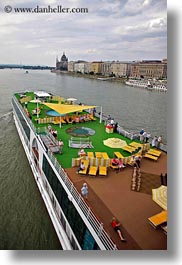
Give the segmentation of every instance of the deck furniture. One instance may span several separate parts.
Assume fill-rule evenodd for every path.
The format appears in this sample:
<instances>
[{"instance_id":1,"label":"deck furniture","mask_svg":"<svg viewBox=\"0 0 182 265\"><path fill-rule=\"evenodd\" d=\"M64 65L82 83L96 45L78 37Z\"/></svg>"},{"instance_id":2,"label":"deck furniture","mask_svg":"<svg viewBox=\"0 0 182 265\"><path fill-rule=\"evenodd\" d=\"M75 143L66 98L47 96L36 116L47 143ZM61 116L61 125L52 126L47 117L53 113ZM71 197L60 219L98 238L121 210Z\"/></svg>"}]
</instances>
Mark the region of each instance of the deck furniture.
<instances>
[{"instance_id":1,"label":"deck furniture","mask_svg":"<svg viewBox=\"0 0 182 265\"><path fill-rule=\"evenodd\" d=\"M99 175L103 175L106 176L107 174L107 167L105 166L99 166Z\"/></svg>"},{"instance_id":2,"label":"deck furniture","mask_svg":"<svg viewBox=\"0 0 182 265\"><path fill-rule=\"evenodd\" d=\"M142 148L142 144L140 143L135 142L131 142L129 145L129 146L137 148L141 148L140 147Z\"/></svg>"},{"instance_id":3,"label":"deck furniture","mask_svg":"<svg viewBox=\"0 0 182 265\"><path fill-rule=\"evenodd\" d=\"M165 235L167 235L167 225L161 225L161 227Z\"/></svg>"},{"instance_id":4,"label":"deck furniture","mask_svg":"<svg viewBox=\"0 0 182 265\"><path fill-rule=\"evenodd\" d=\"M109 167L114 170L118 170L119 168L119 166L117 164L116 166L112 165L112 158L110 161Z\"/></svg>"},{"instance_id":5,"label":"deck furniture","mask_svg":"<svg viewBox=\"0 0 182 265\"><path fill-rule=\"evenodd\" d=\"M123 146L122 149L123 150L128 152L131 153L135 152L138 148L127 145L125 146Z\"/></svg>"},{"instance_id":6,"label":"deck furniture","mask_svg":"<svg viewBox=\"0 0 182 265\"><path fill-rule=\"evenodd\" d=\"M100 152L95 152L95 157L99 159L103 158L102 157L102 153Z\"/></svg>"},{"instance_id":7,"label":"deck furniture","mask_svg":"<svg viewBox=\"0 0 182 265\"><path fill-rule=\"evenodd\" d=\"M76 148L93 148L92 141L91 142L89 138L85 138L71 137L71 139L69 141L69 147Z\"/></svg>"},{"instance_id":8,"label":"deck furniture","mask_svg":"<svg viewBox=\"0 0 182 265\"><path fill-rule=\"evenodd\" d=\"M94 158L94 153L92 152L87 152L87 156L90 158Z\"/></svg>"},{"instance_id":9,"label":"deck furniture","mask_svg":"<svg viewBox=\"0 0 182 265\"><path fill-rule=\"evenodd\" d=\"M149 218L148 219L149 222L155 229L159 226L167 222L167 211L163 211Z\"/></svg>"},{"instance_id":10,"label":"deck furniture","mask_svg":"<svg viewBox=\"0 0 182 265\"><path fill-rule=\"evenodd\" d=\"M157 161L158 159L158 157L156 156L154 156L150 154L146 153L143 157L148 158L152 160Z\"/></svg>"},{"instance_id":11,"label":"deck furniture","mask_svg":"<svg viewBox=\"0 0 182 265\"><path fill-rule=\"evenodd\" d=\"M84 162L85 169L84 170L80 170L79 173L79 174L84 175L88 174L87 173L87 172L89 165L89 161L87 160L81 160L81 162Z\"/></svg>"},{"instance_id":12,"label":"deck furniture","mask_svg":"<svg viewBox=\"0 0 182 265\"><path fill-rule=\"evenodd\" d=\"M48 149L53 153L61 153L61 149L51 137L47 135L40 135L40 137L42 141L47 149L48 151Z\"/></svg>"},{"instance_id":13,"label":"deck furniture","mask_svg":"<svg viewBox=\"0 0 182 265\"><path fill-rule=\"evenodd\" d=\"M108 159L109 159L109 157L107 153L108 152L102 152L102 156L105 160Z\"/></svg>"},{"instance_id":14,"label":"deck furniture","mask_svg":"<svg viewBox=\"0 0 182 265\"><path fill-rule=\"evenodd\" d=\"M154 149L149 149L147 153L148 154L149 154L159 157L160 156L162 152Z\"/></svg>"},{"instance_id":15,"label":"deck furniture","mask_svg":"<svg viewBox=\"0 0 182 265\"><path fill-rule=\"evenodd\" d=\"M98 166L90 166L89 171L90 172L87 174L92 175L96 176L98 168L96 167Z\"/></svg>"},{"instance_id":16,"label":"deck furniture","mask_svg":"<svg viewBox=\"0 0 182 265\"><path fill-rule=\"evenodd\" d=\"M116 156L118 158L123 158L123 155L119 152L114 152L114 156Z\"/></svg>"}]
</instances>

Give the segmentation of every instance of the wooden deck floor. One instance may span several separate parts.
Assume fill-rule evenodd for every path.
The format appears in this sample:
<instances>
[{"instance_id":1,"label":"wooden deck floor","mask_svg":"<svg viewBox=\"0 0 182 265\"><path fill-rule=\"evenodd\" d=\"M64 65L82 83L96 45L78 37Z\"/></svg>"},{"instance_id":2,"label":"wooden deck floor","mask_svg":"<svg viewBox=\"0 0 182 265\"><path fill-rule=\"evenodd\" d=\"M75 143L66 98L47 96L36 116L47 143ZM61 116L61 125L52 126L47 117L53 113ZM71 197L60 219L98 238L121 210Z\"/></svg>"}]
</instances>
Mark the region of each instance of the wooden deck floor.
<instances>
[{"instance_id":1,"label":"wooden deck floor","mask_svg":"<svg viewBox=\"0 0 182 265\"><path fill-rule=\"evenodd\" d=\"M151 194L149 194L142 192L131 191L131 181L133 169L128 166L123 171L117 174L109 168L107 177L101 177L81 176L76 174L76 168L66 169L66 171L78 190L80 190L83 182L87 182L89 189L89 193L87 202L101 221L103 222L105 228L116 243L118 248L122 250L167 250L167 237L160 228L156 230L148 223L148 218L160 212L163 209L153 201ZM144 157L141 164L141 172L154 174L159 176L162 172L164 175L167 171L167 157L165 153L162 154L158 161L152 161ZM110 223L113 216L116 216L120 221L122 225L122 231L128 242L124 243L120 242L118 235L113 230Z\"/></svg>"}]
</instances>

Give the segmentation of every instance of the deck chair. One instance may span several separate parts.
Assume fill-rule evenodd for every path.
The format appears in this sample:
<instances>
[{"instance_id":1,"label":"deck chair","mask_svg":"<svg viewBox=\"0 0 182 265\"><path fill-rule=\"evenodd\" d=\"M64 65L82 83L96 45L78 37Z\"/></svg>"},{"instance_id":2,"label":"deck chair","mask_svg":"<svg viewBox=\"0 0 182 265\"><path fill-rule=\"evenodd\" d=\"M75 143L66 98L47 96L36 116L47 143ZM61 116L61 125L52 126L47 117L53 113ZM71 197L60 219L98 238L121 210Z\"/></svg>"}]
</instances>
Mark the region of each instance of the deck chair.
<instances>
[{"instance_id":1,"label":"deck chair","mask_svg":"<svg viewBox=\"0 0 182 265\"><path fill-rule=\"evenodd\" d=\"M90 172L87 174L92 175L96 176L97 172L97 168L98 170L97 166L90 166L89 171Z\"/></svg>"},{"instance_id":2,"label":"deck chair","mask_svg":"<svg viewBox=\"0 0 182 265\"><path fill-rule=\"evenodd\" d=\"M149 149L147 153L148 154L153 155L159 157L160 156L162 152L154 149Z\"/></svg>"},{"instance_id":3,"label":"deck chair","mask_svg":"<svg viewBox=\"0 0 182 265\"><path fill-rule=\"evenodd\" d=\"M148 158L152 160L157 161L158 159L158 157L156 156L154 156L150 154L146 153L143 157Z\"/></svg>"},{"instance_id":4,"label":"deck chair","mask_svg":"<svg viewBox=\"0 0 182 265\"><path fill-rule=\"evenodd\" d=\"M102 153L100 152L95 152L95 154L96 158L101 159L102 157Z\"/></svg>"},{"instance_id":5,"label":"deck chair","mask_svg":"<svg viewBox=\"0 0 182 265\"><path fill-rule=\"evenodd\" d=\"M94 158L94 153L92 152L87 152L87 155L90 159L90 157Z\"/></svg>"},{"instance_id":6,"label":"deck chair","mask_svg":"<svg viewBox=\"0 0 182 265\"><path fill-rule=\"evenodd\" d=\"M112 159L110 159L110 162L109 167L114 170L118 170L119 168L119 166L116 166L112 165Z\"/></svg>"},{"instance_id":7,"label":"deck chair","mask_svg":"<svg viewBox=\"0 0 182 265\"><path fill-rule=\"evenodd\" d=\"M107 167L105 166L99 166L99 175L103 175L106 176L107 174Z\"/></svg>"},{"instance_id":8,"label":"deck chair","mask_svg":"<svg viewBox=\"0 0 182 265\"><path fill-rule=\"evenodd\" d=\"M163 224L167 222L167 211L163 211L149 218L148 219L149 223L156 229L157 227L162 225Z\"/></svg>"},{"instance_id":9,"label":"deck chair","mask_svg":"<svg viewBox=\"0 0 182 265\"><path fill-rule=\"evenodd\" d=\"M79 173L79 174L84 175L88 174L87 173L87 172L89 165L89 161L87 160L80 160L84 162L85 168L84 170L80 170Z\"/></svg>"},{"instance_id":10,"label":"deck chair","mask_svg":"<svg viewBox=\"0 0 182 265\"><path fill-rule=\"evenodd\" d=\"M109 157L107 153L108 152L102 152L102 157L105 159L109 159Z\"/></svg>"},{"instance_id":11,"label":"deck chair","mask_svg":"<svg viewBox=\"0 0 182 265\"><path fill-rule=\"evenodd\" d=\"M131 153L135 152L138 148L127 145L125 146L123 146L122 149L123 150L128 152Z\"/></svg>"},{"instance_id":12,"label":"deck chair","mask_svg":"<svg viewBox=\"0 0 182 265\"><path fill-rule=\"evenodd\" d=\"M116 156L118 158L123 158L123 155L119 152L114 152L114 156Z\"/></svg>"},{"instance_id":13,"label":"deck chair","mask_svg":"<svg viewBox=\"0 0 182 265\"><path fill-rule=\"evenodd\" d=\"M140 148L141 147L142 149L142 144L140 143L134 142L132 142L128 145L133 147Z\"/></svg>"},{"instance_id":14,"label":"deck chair","mask_svg":"<svg viewBox=\"0 0 182 265\"><path fill-rule=\"evenodd\" d=\"M167 235L167 225L161 225L161 227L165 235Z\"/></svg>"}]
</instances>

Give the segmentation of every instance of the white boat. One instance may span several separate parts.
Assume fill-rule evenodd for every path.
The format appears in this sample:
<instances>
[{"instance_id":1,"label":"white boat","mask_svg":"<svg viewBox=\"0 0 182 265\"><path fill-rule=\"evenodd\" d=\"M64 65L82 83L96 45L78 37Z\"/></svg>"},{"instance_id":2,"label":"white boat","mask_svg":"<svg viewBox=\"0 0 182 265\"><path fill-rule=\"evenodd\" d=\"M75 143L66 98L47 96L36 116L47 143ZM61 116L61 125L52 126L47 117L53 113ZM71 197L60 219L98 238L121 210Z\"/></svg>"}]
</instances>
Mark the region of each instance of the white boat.
<instances>
[{"instance_id":1,"label":"white boat","mask_svg":"<svg viewBox=\"0 0 182 265\"><path fill-rule=\"evenodd\" d=\"M164 84L157 83L155 82L151 82L150 80L134 79L130 79L126 81L125 84L130 86L139 87L145 88L149 90L156 90L166 92L167 90L167 86Z\"/></svg>"}]
</instances>

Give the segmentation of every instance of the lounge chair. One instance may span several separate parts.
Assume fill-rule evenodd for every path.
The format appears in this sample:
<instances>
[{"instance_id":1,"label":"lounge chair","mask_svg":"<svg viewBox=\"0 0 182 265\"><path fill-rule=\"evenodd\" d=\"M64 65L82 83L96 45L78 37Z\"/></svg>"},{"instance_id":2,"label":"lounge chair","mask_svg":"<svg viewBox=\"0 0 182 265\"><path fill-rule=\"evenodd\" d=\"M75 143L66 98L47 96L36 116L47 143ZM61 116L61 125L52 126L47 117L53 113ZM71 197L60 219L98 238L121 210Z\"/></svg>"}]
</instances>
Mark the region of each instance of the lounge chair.
<instances>
[{"instance_id":1,"label":"lounge chair","mask_svg":"<svg viewBox=\"0 0 182 265\"><path fill-rule=\"evenodd\" d=\"M158 157L156 156L154 156L150 154L146 153L143 157L148 158L152 160L157 161L158 159Z\"/></svg>"},{"instance_id":2,"label":"lounge chair","mask_svg":"<svg viewBox=\"0 0 182 265\"><path fill-rule=\"evenodd\" d=\"M90 172L87 174L92 175L96 176L98 168L96 167L98 166L90 166L89 171Z\"/></svg>"},{"instance_id":3,"label":"lounge chair","mask_svg":"<svg viewBox=\"0 0 182 265\"><path fill-rule=\"evenodd\" d=\"M110 162L109 167L114 170L118 170L119 168L119 166L117 164L116 166L112 165L112 159L110 159Z\"/></svg>"},{"instance_id":4,"label":"lounge chair","mask_svg":"<svg viewBox=\"0 0 182 265\"><path fill-rule=\"evenodd\" d=\"M99 175L103 175L106 176L107 174L107 167L105 166L99 166Z\"/></svg>"},{"instance_id":5,"label":"lounge chair","mask_svg":"<svg viewBox=\"0 0 182 265\"><path fill-rule=\"evenodd\" d=\"M95 152L95 154L96 158L97 158L101 159L102 157L102 153L100 152Z\"/></svg>"},{"instance_id":6,"label":"lounge chair","mask_svg":"<svg viewBox=\"0 0 182 265\"><path fill-rule=\"evenodd\" d=\"M94 158L94 153L92 152L87 152L87 155L90 159L91 157Z\"/></svg>"},{"instance_id":7,"label":"lounge chair","mask_svg":"<svg viewBox=\"0 0 182 265\"><path fill-rule=\"evenodd\" d=\"M79 174L86 175L87 173L87 172L89 165L89 161L87 160L80 160L84 162L85 169L84 170L80 170L79 173Z\"/></svg>"},{"instance_id":8,"label":"lounge chair","mask_svg":"<svg viewBox=\"0 0 182 265\"><path fill-rule=\"evenodd\" d=\"M167 235L167 225L161 225L161 227L165 235Z\"/></svg>"},{"instance_id":9,"label":"lounge chair","mask_svg":"<svg viewBox=\"0 0 182 265\"><path fill-rule=\"evenodd\" d=\"M142 144L140 143L134 142L132 142L128 145L136 148L140 148L141 147L142 149Z\"/></svg>"},{"instance_id":10,"label":"lounge chair","mask_svg":"<svg viewBox=\"0 0 182 265\"><path fill-rule=\"evenodd\" d=\"M123 158L123 155L119 152L114 152L114 156L116 156L118 158Z\"/></svg>"},{"instance_id":11,"label":"lounge chair","mask_svg":"<svg viewBox=\"0 0 182 265\"><path fill-rule=\"evenodd\" d=\"M102 152L102 157L105 159L109 159L109 157L107 153L108 152Z\"/></svg>"},{"instance_id":12,"label":"lounge chair","mask_svg":"<svg viewBox=\"0 0 182 265\"><path fill-rule=\"evenodd\" d=\"M135 152L138 148L127 145L125 146L123 146L122 149L123 150L128 152L131 153Z\"/></svg>"},{"instance_id":13,"label":"lounge chair","mask_svg":"<svg viewBox=\"0 0 182 265\"><path fill-rule=\"evenodd\" d=\"M162 152L154 149L149 149L151 150L148 150L147 154L153 155L159 157L160 156Z\"/></svg>"},{"instance_id":14,"label":"lounge chair","mask_svg":"<svg viewBox=\"0 0 182 265\"><path fill-rule=\"evenodd\" d=\"M160 213L153 216L149 218L148 217L149 222L155 229L159 226L160 226L165 223L167 222L167 211L164 211L160 212Z\"/></svg>"}]
</instances>

